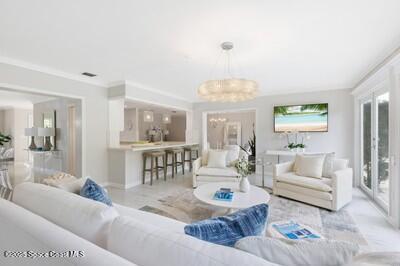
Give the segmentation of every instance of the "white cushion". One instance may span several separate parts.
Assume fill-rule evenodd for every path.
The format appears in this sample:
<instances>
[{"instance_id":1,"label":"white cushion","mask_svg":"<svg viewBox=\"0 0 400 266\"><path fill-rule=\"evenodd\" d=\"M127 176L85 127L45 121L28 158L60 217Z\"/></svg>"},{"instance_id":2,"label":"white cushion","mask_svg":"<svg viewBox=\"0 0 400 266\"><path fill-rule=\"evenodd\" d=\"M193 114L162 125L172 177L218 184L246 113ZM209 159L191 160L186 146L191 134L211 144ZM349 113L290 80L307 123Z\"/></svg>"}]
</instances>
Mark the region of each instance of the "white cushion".
<instances>
[{"instance_id":1,"label":"white cushion","mask_svg":"<svg viewBox=\"0 0 400 266\"><path fill-rule=\"evenodd\" d=\"M295 160L294 167L293 165L293 170L295 173L297 169L298 157L301 156L321 156L325 155L325 157L323 165L322 176L325 177L332 177L334 169L333 168L333 163L335 159L335 153L333 152L329 153L324 153L312 154L308 154L296 155Z\"/></svg>"},{"instance_id":2,"label":"white cushion","mask_svg":"<svg viewBox=\"0 0 400 266\"><path fill-rule=\"evenodd\" d=\"M269 261L287 266L309 265L312 266L320 265L329 266L344 265L351 261L353 256L357 254L360 248L355 244L330 240L295 240L277 239L265 237L247 237L238 241L235 245L236 248L246 251Z\"/></svg>"},{"instance_id":3,"label":"white cushion","mask_svg":"<svg viewBox=\"0 0 400 266\"><path fill-rule=\"evenodd\" d=\"M226 167L226 163L227 151L225 150L209 150L208 152L208 156L207 167L216 168L224 168Z\"/></svg>"},{"instance_id":4,"label":"white cushion","mask_svg":"<svg viewBox=\"0 0 400 266\"><path fill-rule=\"evenodd\" d=\"M49 185L55 187L56 187L63 183L68 183L73 182L77 180L77 178L73 176L66 176L65 178L61 179L51 178L47 178L43 179L43 184Z\"/></svg>"},{"instance_id":5,"label":"white cushion","mask_svg":"<svg viewBox=\"0 0 400 266\"><path fill-rule=\"evenodd\" d=\"M348 168L348 160L346 159L334 159L333 164L333 172L340 170L342 170Z\"/></svg>"},{"instance_id":6,"label":"white cushion","mask_svg":"<svg viewBox=\"0 0 400 266\"><path fill-rule=\"evenodd\" d=\"M0 249L2 253L0 257L0 265L36 266L73 265L94 265L103 266L118 265L125 266L134 264L89 242L43 218L9 201L0 199L0 234L1 238L0 245ZM84 257L45 258L7 258L3 256L3 251L28 251L30 250L36 252L45 252L54 251L58 252L75 251L84 251Z\"/></svg>"},{"instance_id":7,"label":"white cushion","mask_svg":"<svg viewBox=\"0 0 400 266\"><path fill-rule=\"evenodd\" d=\"M323 166L322 175L324 177L332 177L333 173L333 165L335 158L335 153L327 153L325 157Z\"/></svg>"},{"instance_id":8,"label":"white cushion","mask_svg":"<svg viewBox=\"0 0 400 266\"><path fill-rule=\"evenodd\" d=\"M26 182L16 186L13 193L13 202L23 207L72 232L77 235L90 241L102 247L106 246L107 238L109 227L114 218L118 216L118 212L113 208L106 205L100 202L85 198L75 194L71 193L52 187L40 184Z\"/></svg>"},{"instance_id":9,"label":"white cushion","mask_svg":"<svg viewBox=\"0 0 400 266\"><path fill-rule=\"evenodd\" d=\"M300 194L315 198L320 199L331 201L333 200L333 196L331 192L328 192L309 188L292 184L281 182L277 182L275 186L276 186L277 189L290 191L296 193L296 194Z\"/></svg>"},{"instance_id":10,"label":"white cushion","mask_svg":"<svg viewBox=\"0 0 400 266\"><path fill-rule=\"evenodd\" d=\"M240 147L237 145L225 145L223 149L227 151L226 162L226 166L234 166L237 161L239 158L240 151Z\"/></svg>"},{"instance_id":11,"label":"white cushion","mask_svg":"<svg viewBox=\"0 0 400 266\"><path fill-rule=\"evenodd\" d=\"M215 266L245 266L274 265L266 261L251 254L228 247L214 244L200 240L182 233L177 233L162 229L149 223L144 223L138 220L123 216L118 216L111 225L110 237L108 241L108 250L139 265L154 266L198 266L202 265Z\"/></svg>"},{"instance_id":12,"label":"white cushion","mask_svg":"<svg viewBox=\"0 0 400 266\"><path fill-rule=\"evenodd\" d=\"M196 173L197 175L210 176L219 176L236 177L239 175L236 169L237 168L232 167L218 168L205 167L201 167Z\"/></svg>"},{"instance_id":13,"label":"white cushion","mask_svg":"<svg viewBox=\"0 0 400 266\"><path fill-rule=\"evenodd\" d=\"M304 156L300 155L296 157L297 162L296 163L296 174L301 176L305 176L317 178L321 178L322 176L323 165L325 156Z\"/></svg>"},{"instance_id":14,"label":"white cushion","mask_svg":"<svg viewBox=\"0 0 400 266\"><path fill-rule=\"evenodd\" d=\"M323 178L319 179L306 177L297 175L292 172L288 172L290 173L285 173L280 175L280 176L275 177L278 182L283 182L296 185L299 186L313 189L323 191L329 192L333 190L332 189L331 185L332 181L330 178Z\"/></svg>"},{"instance_id":15,"label":"white cushion","mask_svg":"<svg viewBox=\"0 0 400 266\"><path fill-rule=\"evenodd\" d=\"M201 156L201 164L202 166L206 166L208 162L208 150L203 150Z\"/></svg>"},{"instance_id":16,"label":"white cushion","mask_svg":"<svg viewBox=\"0 0 400 266\"><path fill-rule=\"evenodd\" d=\"M197 186L204 184L216 182L239 182L240 180L240 178L236 177L216 176L196 176L196 180Z\"/></svg>"},{"instance_id":17,"label":"white cushion","mask_svg":"<svg viewBox=\"0 0 400 266\"><path fill-rule=\"evenodd\" d=\"M79 194L81 189L85 183L88 177L82 177L84 178L80 178L71 182L63 182L55 186L56 187L61 189L72 193Z\"/></svg>"},{"instance_id":18,"label":"white cushion","mask_svg":"<svg viewBox=\"0 0 400 266\"><path fill-rule=\"evenodd\" d=\"M144 211L139 210L121 205L117 204L113 204L115 208L121 216L127 216L143 222L148 223L161 228L167 229L174 232L180 233L184 233L184 228L186 224L180 221L159 215Z\"/></svg>"}]
</instances>

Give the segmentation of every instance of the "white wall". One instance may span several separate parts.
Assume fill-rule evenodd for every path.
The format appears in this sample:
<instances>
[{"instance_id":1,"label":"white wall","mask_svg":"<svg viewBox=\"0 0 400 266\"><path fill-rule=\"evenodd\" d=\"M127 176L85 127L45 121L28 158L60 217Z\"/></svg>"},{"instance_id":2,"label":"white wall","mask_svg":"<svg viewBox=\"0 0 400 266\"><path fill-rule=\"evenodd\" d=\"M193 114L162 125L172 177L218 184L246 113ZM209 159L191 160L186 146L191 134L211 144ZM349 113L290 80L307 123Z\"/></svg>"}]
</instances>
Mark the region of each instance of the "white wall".
<instances>
[{"instance_id":1,"label":"white wall","mask_svg":"<svg viewBox=\"0 0 400 266\"><path fill-rule=\"evenodd\" d=\"M129 109L125 109L124 112L124 130L120 132L120 141L123 142L130 142L137 141L139 136L138 137L138 132L139 132L137 128L138 124L136 120L136 108L131 108Z\"/></svg>"},{"instance_id":2,"label":"white wall","mask_svg":"<svg viewBox=\"0 0 400 266\"><path fill-rule=\"evenodd\" d=\"M36 92L40 92L44 94L71 97L77 97L83 100L82 110L83 118L83 122L82 126L84 133L82 146L83 160L83 175L89 175L99 182L106 182L108 169L107 154L108 102L108 93L106 88L100 86L87 83L62 77L58 75L52 75L30 69L3 63L0 63L0 87L18 90Z\"/></svg>"},{"instance_id":3,"label":"white wall","mask_svg":"<svg viewBox=\"0 0 400 266\"><path fill-rule=\"evenodd\" d=\"M54 161L54 166L49 161L45 166L55 170L60 170L68 173L69 145L68 115L68 107L72 105L76 108L75 114L76 122L75 120L76 152L76 159L75 163L76 169L76 176L80 177L82 174L82 129L81 125L82 117L82 112L81 101L76 99L62 98L34 104L33 113L33 122L35 127L43 127L43 113L50 113L56 111L56 123L57 129L56 146L57 150L60 150L61 158L61 167L57 166L58 160ZM37 138L36 145L41 146L43 142L43 138Z\"/></svg>"},{"instance_id":4,"label":"white wall","mask_svg":"<svg viewBox=\"0 0 400 266\"><path fill-rule=\"evenodd\" d=\"M329 103L329 131L325 133L310 133L311 139L306 144L309 151L336 152L338 157L347 158L352 162L353 156L353 133L354 129L353 120L353 101L349 90L333 90L308 93L282 95L262 96L250 101L237 103L229 103L222 105L219 103L194 103L193 134L197 141L202 142L202 113L206 111L245 109L256 109L256 133L257 141L256 145L257 153L263 152L268 149L282 149L286 144L284 139L279 138L279 135L273 132L273 109L274 105L282 105L316 103Z\"/></svg>"},{"instance_id":5,"label":"white wall","mask_svg":"<svg viewBox=\"0 0 400 266\"><path fill-rule=\"evenodd\" d=\"M22 109L14 109L14 118L13 123L14 131L12 135L13 137L13 141L15 162L26 162L28 159L28 154L26 150L28 146L28 139L25 135L25 130L29 125L29 121L28 117L32 114L32 110Z\"/></svg>"},{"instance_id":6,"label":"white wall","mask_svg":"<svg viewBox=\"0 0 400 266\"><path fill-rule=\"evenodd\" d=\"M5 117L4 119L5 110L0 110L0 132L4 133L4 121Z\"/></svg>"},{"instance_id":7,"label":"white wall","mask_svg":"<svg viewBox=\"0 0 400 266\"><path fill-rule=\"evenodd\" d=\"M15 162L26 162L28 159L28 155L25 150L28 146L28 138L24 135L24 131L28 126L28 117L32 114L32 110L26 109L13 109L0 110L0 132L6 135L11 135L12 141L4 146L12 146L14 149L14 158Z\"/></svg>"}]
</instances>

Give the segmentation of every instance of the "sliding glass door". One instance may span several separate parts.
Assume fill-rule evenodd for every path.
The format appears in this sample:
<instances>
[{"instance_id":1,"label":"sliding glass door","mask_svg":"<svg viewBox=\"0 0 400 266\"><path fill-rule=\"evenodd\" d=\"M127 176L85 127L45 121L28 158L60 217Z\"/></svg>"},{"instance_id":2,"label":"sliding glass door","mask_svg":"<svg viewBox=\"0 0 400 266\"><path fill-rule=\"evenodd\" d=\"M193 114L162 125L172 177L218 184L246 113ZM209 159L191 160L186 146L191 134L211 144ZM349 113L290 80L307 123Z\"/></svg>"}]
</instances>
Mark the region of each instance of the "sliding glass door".
<instances>
[{"instance_id":1,"label":"sliding glass door","mask_svg":"<svg viewBox=\"0 0 400 266\"><path fill-rule=\"evenodd\" d=\"M378 201L383 205L387 207L389 202L389 92L384 92L376 96L376 128L377 132L376 135L376 139L377 173L376 196Z\"/></svg>"},{"instance_id":2,"label":"sliding glass door","mask_svg":"<svg viewBox=\"0 0 400 266\"><path fill-rule=\"evenodd\" d=\"M387 210L389 202L389 127L389 91L381 90L365 98L361 103L361 174L361 188L375 200L383 209Z\"/></svg>"},{"instance_id":3,"label":"sliding glass door","mask_svg":"<svg viewBox=\"0 0 400 266\"><path fill-rule=\"evenodd\" d=\"M361 133L362 142L361 149L362 147L361 160L361 186L372 196L372 133L372 99L368 98L361 104L362 130L362 135Z\"/></svg>"}]
</instances>

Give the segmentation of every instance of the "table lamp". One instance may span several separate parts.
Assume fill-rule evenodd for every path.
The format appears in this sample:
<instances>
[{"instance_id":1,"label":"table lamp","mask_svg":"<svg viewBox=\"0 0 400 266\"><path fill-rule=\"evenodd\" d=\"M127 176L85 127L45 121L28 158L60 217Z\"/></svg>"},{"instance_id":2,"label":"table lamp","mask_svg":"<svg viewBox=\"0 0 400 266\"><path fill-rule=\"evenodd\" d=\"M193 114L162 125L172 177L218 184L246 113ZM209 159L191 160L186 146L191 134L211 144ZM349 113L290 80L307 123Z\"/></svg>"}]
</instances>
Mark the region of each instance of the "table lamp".
<instances>
[{"instance_id":1,"label":"table lamp","mask_svg":"<svg viewBox=\"0 0 400 266\"><path fill-rule=\"evenodd\" d=\"M25 128L25 136L30 136L31 138L31 142L29 147L27 147L31 150L33 150L37 149L37 147L35 143L34 138L36 136L38 136L38 128L34 127L30 128Z\"/></svg>"},{"instance_id":2,"label":"table lamp","mask_svg":"<svg viewBox=\"0 0 400 266\"><path fill-rule=\"evenodd\" d=\"M45 138L44 147L43 145L43 150L47 151L52 150L50 149L54 146L51 143L50 137L53 136L55 136L55 128L38 128L38 136L41 136Z\"/></svg>"}]
</instances>

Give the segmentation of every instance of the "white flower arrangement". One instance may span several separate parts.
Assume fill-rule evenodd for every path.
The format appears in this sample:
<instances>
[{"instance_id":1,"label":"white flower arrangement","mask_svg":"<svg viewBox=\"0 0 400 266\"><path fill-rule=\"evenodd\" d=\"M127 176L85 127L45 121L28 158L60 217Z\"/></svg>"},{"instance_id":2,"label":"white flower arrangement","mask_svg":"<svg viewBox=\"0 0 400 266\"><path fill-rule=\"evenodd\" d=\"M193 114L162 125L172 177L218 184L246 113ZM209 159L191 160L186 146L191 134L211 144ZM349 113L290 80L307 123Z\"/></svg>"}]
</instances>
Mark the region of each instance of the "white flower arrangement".
<instances>
[{"instance_id":1,"label":"white flower arrangement","mask_svg":"<svg viewBox=\"0 0 400 266\"><path fill-rule=\"evenodd\" d=\"M243 177L245 177L251 174L250 164L249 164L248 160L244 159L245 158L241 158L236 162L235 166L239 174Z\"/></svg>"}]
</instances>

